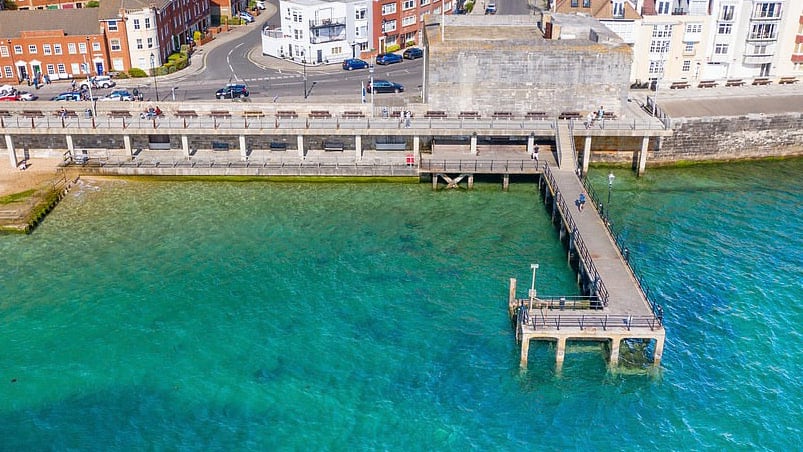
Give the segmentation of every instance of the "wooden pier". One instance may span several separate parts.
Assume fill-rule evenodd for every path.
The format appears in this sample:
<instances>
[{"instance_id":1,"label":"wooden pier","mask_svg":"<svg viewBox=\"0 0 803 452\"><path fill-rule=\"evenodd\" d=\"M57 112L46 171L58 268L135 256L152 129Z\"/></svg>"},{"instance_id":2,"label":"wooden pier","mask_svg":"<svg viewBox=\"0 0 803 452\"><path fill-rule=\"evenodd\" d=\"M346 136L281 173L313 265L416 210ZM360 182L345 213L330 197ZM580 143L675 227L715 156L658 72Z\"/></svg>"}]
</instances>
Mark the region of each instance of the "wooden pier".
<instances>
[{"instance_id":1,"label":"wooden pier","mask_svg":"<svg viewBox=\"0 0 803 452\"><path fill-rule=\"evenodd\" d=\"M553 223L558 227L561 241L567 246L567 258L571 266L576 269L578 281L583 295L579 297L556 297L549 299L538 298L536 293L531 293L529 298L517 298L516 279L510 279L509 312L521 347L520 364L525 369L527 365L530 340L556 341L556 363L559 369L563 364L567 340L607 342L610 352L609 364L613 367L619 364L619 351L623 340L638 340L649 344L653 365L660 365L665 339L662 308L648 299L631 268L620 252L597 210L590 204L580 212L574 201L585 190L573 168L554 169L544 163L544 172L539 187L547 209L551 212Z\"/></svg>"}]
</instances>

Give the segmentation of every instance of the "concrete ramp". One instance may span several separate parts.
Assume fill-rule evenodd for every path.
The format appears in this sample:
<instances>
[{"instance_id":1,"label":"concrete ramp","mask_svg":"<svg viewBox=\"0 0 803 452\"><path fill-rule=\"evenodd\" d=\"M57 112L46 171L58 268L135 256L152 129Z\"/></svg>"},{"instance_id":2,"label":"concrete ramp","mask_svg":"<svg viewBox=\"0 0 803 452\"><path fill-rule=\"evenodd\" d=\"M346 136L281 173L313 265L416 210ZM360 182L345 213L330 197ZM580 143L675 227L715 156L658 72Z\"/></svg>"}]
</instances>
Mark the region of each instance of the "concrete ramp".
<instances>
[{"instance_id":1,"label":"concrete ramp","mask_svg":"<svg viewBox=\"0 0 803 452\"><path fill-rule=\"evenodd\" d=\"M573 162L575 161L574 140L569 125L570 125L569 121L558 121L557 127L558 131L556 143L556 159L558 168L562 170L566 169L574 171Z\"/></svg>"}]
</instances>

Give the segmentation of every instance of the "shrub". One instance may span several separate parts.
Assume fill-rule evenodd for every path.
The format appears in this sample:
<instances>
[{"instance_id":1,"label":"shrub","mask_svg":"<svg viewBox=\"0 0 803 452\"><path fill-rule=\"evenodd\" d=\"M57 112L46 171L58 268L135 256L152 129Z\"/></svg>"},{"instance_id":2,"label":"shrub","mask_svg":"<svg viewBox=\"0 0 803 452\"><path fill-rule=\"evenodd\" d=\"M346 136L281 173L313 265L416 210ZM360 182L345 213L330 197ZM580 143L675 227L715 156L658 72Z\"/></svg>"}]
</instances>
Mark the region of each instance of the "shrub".
<instances>
[{"instance_id":1,"label":"shrub","mask_svg":"<svg viewBox=\"0 0 803 452\"><path fill-rule=\"evenodd\" d=\"M415 40L410 40L406 42L406 47L408 47L415 46L416 44Z\"/></svg>"},{"instance_id":2,"label":"shrub","mask_svg":"<svg viewBox=\"0 0 803 452\"><path fill-rule=\"evenodd\" d=\"M123 79L127 79L129 78L129 74L125 72L120 72L114 77L116 78Z\"/></svg>"},{"instance_id":3,"label":"shrub","mask_svg":"<svg viewBox=\"0 0 803 452\"><path fill-rule=\"evenodd\" d=\"M91 0L87 2L85 7L90 8L97 8L100 6L100 2L96 0Z\"/></svg>"},{"instance_id":4,"label":"shrub","mask_svg":"<svg viewBox=\"0 0 803 452\"><path fill-rule=\"evenodd\" d=\"M389 53L397 51L401 48L399 44L392 44L386 46L386 53Z\"/></svg>"},{"instance_id":5,"label":"shrub","mask_svg":"<svg viewBox=\"0 0 803 452\"><path fill-rule=\"evenodd\" d=\"M128 73L131 77L136 78L147 77L148 75L145 70L138 68L131 68Z\"/></svg>"},{"instance_id":6,"label":"shrub","mask_svg":"<svg viewBox=\"0 0 803 452\"><path fill-rule=\"evenodd\" d=\"M193 40L197 43L201 41L203 36L202 32L200 30L196 30L193 34Z\"/></svg>"}]
</instances>

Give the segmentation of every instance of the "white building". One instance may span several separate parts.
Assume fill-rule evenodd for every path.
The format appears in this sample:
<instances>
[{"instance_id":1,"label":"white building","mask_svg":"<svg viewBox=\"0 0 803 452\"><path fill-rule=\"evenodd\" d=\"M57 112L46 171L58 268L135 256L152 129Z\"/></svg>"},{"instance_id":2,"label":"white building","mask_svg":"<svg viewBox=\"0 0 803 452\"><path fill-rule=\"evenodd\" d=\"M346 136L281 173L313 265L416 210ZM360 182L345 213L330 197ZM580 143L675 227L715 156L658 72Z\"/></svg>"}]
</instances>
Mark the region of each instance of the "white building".
<instances>
[{"instance_id":1,"label":"white building","mask_svg":"<svg viewBox=\"0 0 803 452\"><path fill-rule=\"evenodd\" d=\"M314 0L282 0L279 4L279 12L281 20L281 29L263 29L262 40L263 54L309 64L336 63L359 55L361 50L369 49L370 27L370 0L336 1Z\"/></svg>"}]
</instances>

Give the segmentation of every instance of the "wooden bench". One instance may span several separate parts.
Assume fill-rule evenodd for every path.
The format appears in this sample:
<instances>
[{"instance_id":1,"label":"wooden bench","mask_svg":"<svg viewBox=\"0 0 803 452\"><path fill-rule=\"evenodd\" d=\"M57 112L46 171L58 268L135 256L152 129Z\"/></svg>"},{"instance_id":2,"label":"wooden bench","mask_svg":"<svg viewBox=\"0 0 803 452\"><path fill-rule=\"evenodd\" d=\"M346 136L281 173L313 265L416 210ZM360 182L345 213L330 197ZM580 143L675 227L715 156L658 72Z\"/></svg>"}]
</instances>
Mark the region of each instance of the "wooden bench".
<instances>
[{"instance_id":1,"label":"wooden bench","mask_svg":"<svg viewBox=\"0 0 803 452\"><path fill-rule=\"evenodd\" d=\"M560 113L558 119L564 120L575 119L580 119L582 118L582 114L580 112L576 112L572 111L574 112L564 112Z\"/></svg>"},{"instance_id":2,"label":"wooden bench","mask_svg":"<svg viewBox=\"0 0 803 452\"><path fill-rule=\"evenodd\" d=\"M114 118L126 118L131 117L131 113L129 111L119 110L112 110L107 113L108 116Z\"/></svg>"},{"instance_id":3,"label":"wooden bench","mask_svg":"<svg viewBox=\"0 0 803 452\"><path fill-rule=\"evenodd\" d=\"M349 119L360 118L364 118L365 116L363 112L359 111L345 111L340 115L344 118Z\"/></svg>"},{"instance_id":4,"label":"wooden bench","mask_svg":"<svg viewBox=\"0 0 803 452\"><path fill-rule=\"evenodd\" d=\"M298 113L294 111L277 111L275 115L277 118L284 119L291 119L298 118Z\"/></svg>"},{"instance_id":5,"label":"wooden bench","mask_svg":"<svg viewBox=\"0 0 803 452\"><path fill-rule=\"evenodd\" d=\"M228 143L224 142L212 141L212 150L215 151L228 151L230 147Z\"/></svg>"},{"instance_id":6,"label":"wooden bench","mask_svg":"<svg viewBox=\"0 0 803 452\"><path fill-rule=\"evenodd\" d=\"M461 111L458 115L459 120L460 119L478 119L481 117L479 113L475 111Z\"/></svg>"},{"instance_id":7,"label":"wooden bench","mask_svg":"<svg viewBox=\"0 0 803 452\"><path fill-rule=\"evenodd\" d=\"M683 81L679 82L674 82L670 85L670 89L685 89L690 87L690 84L686 81Z\"/></svg>"},{"instance_id":8,"label":"wooden bench","mask_svg":"<svg viewBox=\"0 0 803 452\"><path fill-rule=\"evenodd\" d=\"M63 115L64 117L77 118L78 116L77 112L73 110L68 110L64 111L60 110L56 110L55 112L54 110L53 116L60 117Z\"/></svg>"},{"instance_id":9,"label":"wooden bench","mask_svg":"<svg viewBox=\"0 0 803 452\"><path fill-rule=\"evenodd\" d=\"M613 120L617 119L616 113L608 111L604 111L603 114L603 119L606 120Z\"/></svg>"},{"instance_id":10,"label":"wooden bench","mask_svg":"<svg viewBox=\"0 0 803 452\"><path fill-rule=\"evenodd\" d=\"M320 111L314 110L309 112L308 117L314 119L325 119L330 118L332 117L329 111Z\"/></svg>"},{"instance_id":11,"label":"wooden bench","mask_svg":"<svg viewBox=\"0 0 803 452\"><path fill-rule=\"evenodd\" d=\"M698 88L712 88L717 86L719 84L715 81L711 80L706 80L704 81L700 81L698 84Z\"/></svg>"},{"instance_id":12,"label":"wooden bench","mask_svg":"<svg viewBox=\"0 0 803 452\"><path fill-rule=\"evenodd\" d=\"M211 111L209 114L210 117L217 118L229 118L233 115L228 111L218 110L214 110L216 111Z\"/></svg>"},{"instance_id":13,"label":"wooden bench","mask_svg":"<svg viewBox=\"0 0 803 452\"><path fill-rule=\"evenodd\" d=\"M11 112L7 110L0 110L0 116L6 117L10 117L11 116Z\"/></svg>"},{"instance_id":14,"label":"wooden bench","mask_svg":"<svg viewBox=\"0 0 803 452\"><path fill-rule=\"evenodd\" d=\"M547 119L548 116L546 112L538 111L530 111L525 114L525 119Z\"/></svg>"},{"instance_id":15,"label":"wooden bench","mask_svg":"<svg viewBox=\"0 0 803 452\"><path fill-rule=\"evenodd\" d=\"M343 151L345 147L343 141L327 139L323 141L323 151Z\"/></svg>"},{"instance_id":16,"label":"wooden bench","mask_svg":"<svg viewBox=\"0 0 803 452\"><path fill-rule=\"evenodd\" d=\"M440 119L447 118L447 115L445 111L435 111L429 110L425 113L424 117L427 118L435 118Z\"/></svg>"},{"instance_id":17,"label":"wooden bench","mask_svg":"<svg viewBox=\"0 0 803 452\"><path fill-rule=\"evenodd\" d=\"M769 85L773 82L768 78L756 78L752 81L752 85L757 86Z\"/></svg>"},{"instance_id":18,"label":"wooden bench","mask_svg":"<svg viewBox=\"0 0 803 452\"><path fill-rule=\"evenodd\" d=\"M287 143L275 141L271 141L269 145L269 149L272 151L277 151L282 150L282 151L286 150L288 146Z\"/></svg>"},{"instance_id":19,"label":"wooden bench","mask_svg":"<svg viewBox=\"0 0 803 452\"><path fill-rule=\"evenodd\" d=\"M36 110L25 110L21 112L21 115L28 118L40 118L45 116L42 112L43 111Z\"/></svg>"},{"instance_id":20,"label":"wooden bench","mask_svg":"<svg viewBox=\"0 0 803 452\"><path fill-rule=\"evenodd\" d=\"M493 112L492 117L494 119L511 119L514 117L513 116L512 112L502 111L497 111Z\"/></svg>"},{"instance_id":21,"label":"wooden bench","mask_svg":"<svg viewBox=\"0 0 803 452\"><path fill-rule=\"evenodd\" d=\"M737 86L741 86L745 85L745 82L741 79L730 79L726 81L725 85L726 87Z\"/></svg>"},{"instance_id":22,"label":"wooden bench","mask_svg":"<svg viewBox=\"0 0 803 452\"><path fill-rule=\"evenodd\" d=\"M786 84L794 84L798 81L797 77L791 76L787 76L789 77L781 77L778 82L779 85Z\"/></svg>"},{"instance_id":23,"label":"wooden bench","mask_svg":"<svg viewBox=\"0 0 803 452\"><path fill-rule=\"evenodd\" d=\"M244 118L262 118L265 116L264 112L260 111L245 111L241 113Z\"/></svg>"},{"instance_id":24,"label":"wooden bench","mask_svg":"<svg viewBox=\"0 0 803 452\"><path fill-rule=\"evenodd\" d=\"M186 118L189 117L194 118L198 116L198 114L193 110L178 110L174 112L174 116L182 118Z\"/></svg>"}]
</instances>

